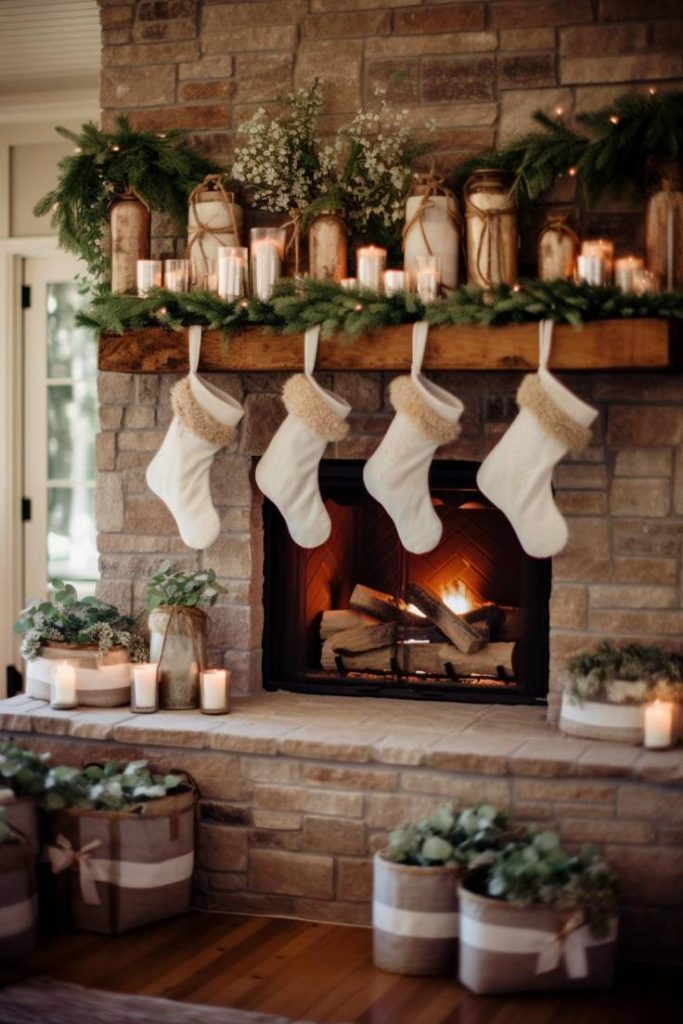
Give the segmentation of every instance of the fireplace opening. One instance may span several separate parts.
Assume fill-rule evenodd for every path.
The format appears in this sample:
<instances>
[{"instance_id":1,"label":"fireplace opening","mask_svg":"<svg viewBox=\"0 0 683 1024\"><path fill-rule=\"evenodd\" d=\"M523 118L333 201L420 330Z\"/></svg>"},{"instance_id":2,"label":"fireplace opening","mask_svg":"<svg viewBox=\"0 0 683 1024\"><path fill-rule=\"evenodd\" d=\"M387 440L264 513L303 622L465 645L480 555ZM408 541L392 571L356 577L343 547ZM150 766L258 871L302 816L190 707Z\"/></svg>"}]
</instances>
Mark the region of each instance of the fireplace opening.
<instances>
[{"instance_id":1,"label":"fireplace opening","mask_svg":"<svg viewBox=\"0 0 683 1024\"><path fill-rule=\"evenodd\" d=\"M264 584L264 684L267 690L283 689L300 692L509 703L543 703L547 693L551 562L527 557L506 517L488 502L476 486L477 463L435 460L429 473L433 505L443 525L442 542L430 553L417 556L404 551L389 515L364 491L361 460L326 460L320 466L320 490L333 525L330 539L319 548L304 551L291 540L282 517L269 500L264 503L265 559Z\"/></svg>"}]
</instances>

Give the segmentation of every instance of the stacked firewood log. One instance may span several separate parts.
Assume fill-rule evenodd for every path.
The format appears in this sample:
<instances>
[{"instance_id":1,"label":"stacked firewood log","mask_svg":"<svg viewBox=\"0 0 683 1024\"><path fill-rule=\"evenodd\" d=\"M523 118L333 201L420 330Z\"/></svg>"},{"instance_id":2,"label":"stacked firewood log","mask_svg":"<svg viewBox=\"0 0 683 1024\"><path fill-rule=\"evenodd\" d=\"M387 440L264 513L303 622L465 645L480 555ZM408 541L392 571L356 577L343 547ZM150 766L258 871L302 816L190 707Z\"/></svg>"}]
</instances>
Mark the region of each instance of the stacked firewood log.
<instances>
[{"instance_id":1,"label":"stacked firewood log","mask_svg":"<svg viewBox=\"0 0 683 1024\"><path fill-rule=\"evenodd\" d=\"M320 630L322 645L321 665L323 669L343 674L363 672L412 676L442 676L450 678L479 677L507 680L515 676L514 660L517 625L517 609L486 604L463 614L454 613L433 590L416 583L409 583L404 601L358 583L354 589L347 609L325 611L322 616Z\"/></svg>"}]
</instances>

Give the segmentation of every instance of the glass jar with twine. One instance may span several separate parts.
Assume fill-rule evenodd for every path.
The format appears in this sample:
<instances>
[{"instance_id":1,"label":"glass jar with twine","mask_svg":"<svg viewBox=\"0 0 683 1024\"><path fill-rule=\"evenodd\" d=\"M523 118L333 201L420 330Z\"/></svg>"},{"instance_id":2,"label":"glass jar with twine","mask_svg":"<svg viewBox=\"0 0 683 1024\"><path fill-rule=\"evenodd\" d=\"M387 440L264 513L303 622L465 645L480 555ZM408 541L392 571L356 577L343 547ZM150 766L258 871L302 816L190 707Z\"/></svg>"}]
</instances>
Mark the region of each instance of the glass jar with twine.
<instances>
[{"instance_id":1,"label":"glass jar with twine","mask_svg":"<svg viewBox=\"0 0 683 1024\"><path fill-rule=\"evenodd\" d=\"M580 240L572 228L568 225L566 215L554 215L548 217L539 233L537 243L538 275L541 280L549 281L561 279L572 279L576 268L576 261L580 248Z\"/></svg>"},{"instance_id":2,"label":"glass jar with twine","mask_svg":"<svg viewBox=\"0 0 683 1024\"><path fill-rule=\"evenodd\" d=\"M341 211L332 209L321 209L311 220L308 232L309 273L312 278L320 280L332 280L338 283L348 275L348 235L345 221Z\"/></svg>"},{"instance_id":3,"label":"glass jar with twine","mask_svg":"<svg viewBox=\"0 0 683 1024\"><path fill-rule=\"evenodd\" d=\"M422 256L439 256L441 261L442 288L447 291L455 289L458 284L459 252L461 237L461 217L457 200L453 192L445 186L443 178L436 175L433 167L427 174L416 175L415 183L406 201L405 224L403 231L404 269L410 282L414 286L418 260Z\"/></svg>"},{"instance_id":4,"label":"glass jar with twine","mask_svg":"<svg viewBox=\"0 0 683 1024\"><path fill-rule=\"evenodd\" d=\"M167 709L191 709L199 706L199 688L200 674L206 665L206 640L208 617L204 611L196 607L177 605L161 605L150 612L148 619L150 634L150 660L157 663L157 675L159 686L159 707Z\"/></svg>"},{"instance_id":5,"label":"glass jar with twine","mask_svg":"<svg viewBox=\"0 0 683 1024\"><path fill-rule=\"evenodd\" d=\"M191 262L191 280L195 287L208 287L211 267L217 265L218 248L222 246L239 247L243 221L243 210L235 201L234 193L225 189L223 174L210 174L189 195L187 255Z\"/></svg>"},{"instance_id":6,"label":"glass jar with twine","mask_svg":"<svg viewBox=\"0 0 683 1024\"><path fill-rule=\"evenodd\" d=\"M518 246L517 207L510 193L511 176L501 170L485 169L473 173L466 182L464 188L467 235L467 250L468 284L489 289L502 284L514 285L517 279Z\"/></svg>"}]
</instances>

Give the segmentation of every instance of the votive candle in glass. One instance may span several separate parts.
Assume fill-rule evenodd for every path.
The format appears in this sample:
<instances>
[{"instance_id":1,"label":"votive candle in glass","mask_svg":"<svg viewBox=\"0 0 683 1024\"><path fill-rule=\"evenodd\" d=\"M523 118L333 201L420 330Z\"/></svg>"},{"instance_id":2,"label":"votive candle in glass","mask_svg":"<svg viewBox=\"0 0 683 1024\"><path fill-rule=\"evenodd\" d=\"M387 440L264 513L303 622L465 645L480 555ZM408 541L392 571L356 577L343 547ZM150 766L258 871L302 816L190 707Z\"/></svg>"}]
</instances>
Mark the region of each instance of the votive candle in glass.
<instances>
[{"instance_id":1,"label":"votive candle in glass","mask_svg":"<svg viewBox=\"0 0 683 1024\"><path fill-rule=\"evenodd\" d=\"M350 291L355 290L358 286L358 282L357 278L353 277L349 277L347 278L342 278L339 283L341 288L345 290Z\"/></svg>"},{"instance_id":2,"label":"votive candle in glass","mask_svg":"<svg viewBox=\"0 0 683 1024\"><path fill-rule=\"evenodd\" d=\"M281 274L281 267L284 254L286 234L284 229L276 228L261 228L251 228L250 237L250 282L252 295L262 301L266 302L271 298L275 285Z\"/></svg>"},{"instance_id":3,"label":"votive candle in glass","mask_svg":"<svg viewBox=\"0 0 683 1024\"><path fill-rule=\"evenodd\" d=\"M434 302L439 296L441 277L441 259L438 255L422 255L416 256L416 289L419 297L423 303L428 304Z\"/></svg>"},{"instance_id":4,"label":"votive candle in glass","mask_svg":"<svg viewBox=\"0 0 683 1024\"><path fill-rule=\"evenodd\" d=\"M210 669L202 671L200 679L200 709L203 714L224 714L229 712L229 701L231 676L229 671L225 669Z\"/></svg>"},{"instance_id":5,"label":"votive candle in glass","mask_svg":"<svg viewBox=\"0 0 683 1024\"><path fill-rule=\"evenodd\" d=\"M629 255L616 260L614 266L614 284L624 292L634 292L634 275L635 271L643 269L644 265L644 261L637 257Z\"/></svg>"},{"instance_id":6,"label":"votive candle in glass","mask_svg":"<svg viewBox=\"0 0 683 1024\"><path fill-rule=\"evenodd\" d=\"M385 271L383 276L384 284L384 293L388 296L407 291L407 276L405 272L401 270L390 269Z\"/></svg>"},{"instance_id":7,"label":"votive candle in glass","mask_svg":"<svg viewBox=\"0 0 683 1024\"><path fill-rule=\"evenodd\" d=\"M246 247L219 246L218 251L218 293L221 298L231 301L241 298L246 294L246 284L248 261L248 251Z\"/></svg>"},{"instance_id":8,"label":"votive candle in glass","mask_svg":"<svg viewBox=\"0 0 683 1024\"><path fill-rule=\"evenodd\" d=\"M378 292L382 292L383 275L386 264L386 249L370 245L356 249L356 274L359 286Z\"/></svg>"},{"instance_id":9,"label":"votive candle in glass","mask_svg":"<svg viewBox=\"0 0 683 1024\"><path fill-rule=\"evenodd\" d=\"M58 709L69 709L77 706L76 678L76 667L65 660L57 663L51 682L51 691L50 702L52 707Z\"/></svg>"},{"instance_id":10,"label":"votive candle in glass","mask_svg":"<svg viewBox=\"0 0 683 1024\"><path fill-rule=\"evenodd\" d=\"M131 691L131 709L137 713L148 713L155 712L158 708L158 678L157 663L139 663L133 665L133 677Z\"/></svg>"},{"instance_id":11,"label":"votive candle in glass","mask_svg":"<svg viewBox=\"0 0 683 1024\"><path fill-rule=\"evenodd\" d=\"M190 270L190 261L185 259L168 259L164 261L164 287L169 291L178 293L187 292L189 288Z\"/></svg>"},{"instance_id":12,"label":"votive candle in glass","mask_svg":"<svg viewBox=\"0 0 683 1024\"><path fill-rule=\"evenodd\" d=\"M146 260L138 259L136 265L136 270L137 292L138 296L145 297L152 288L160 288L162 285L162 262L159 260Z\"/></svg>"},{"instance_id":13,"label":"votive candle in glass","mask_svg":"<svg viewBox=\"0 0 683 1024\"><path fill-rule=\"evenodd\" d=\"M647 293L656 292L660 291L658 278L655 273L643 267L639 268L635 268L632 273L632 291L636 294L641 295Z\"/></svg>"},{"instance_id":14,"label":"votive candle in glass","mask_svg":"<svg viewBox=\"0 0 683 1024\"><path fill-rule=\"evenodd\" d=\"M676 719L675 713L676 709L674 702L670 702L659 700L655 700L644 705L644 746L649 749L666 749L672 747L676 741L675 723Z\"/></svg>"}]
</instances>

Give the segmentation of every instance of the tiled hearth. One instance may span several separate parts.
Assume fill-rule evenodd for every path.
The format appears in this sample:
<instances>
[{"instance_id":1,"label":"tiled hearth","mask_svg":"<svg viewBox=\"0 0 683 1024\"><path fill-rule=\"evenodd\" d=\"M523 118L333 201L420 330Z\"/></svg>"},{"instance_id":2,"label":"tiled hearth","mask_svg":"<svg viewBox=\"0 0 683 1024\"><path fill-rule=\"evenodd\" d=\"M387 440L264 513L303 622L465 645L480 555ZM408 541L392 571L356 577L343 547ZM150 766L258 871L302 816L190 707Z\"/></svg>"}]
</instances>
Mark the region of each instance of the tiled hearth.
<instances>
[{"instance_id":1,"label":"tiled hearth","mask_svg":"<svg viewBox=\"0 0 683 1024\"><path fill-rule=\"evenodd\" d=\"M635 747L563 738L547 722L543 708L445 704L381 699L331 697L273 693L238 699L230 716L208 718L195 711L134 716L129 709L52 711L46 704L20 696L0 703L0 730L38 749L50 751L55 761L78 764L144 757L167 769L184 769L195 778L201 793L195 899L197 906L220 911L269 914L361 924L370 922L371 853L385 843L388 830L450 799L457 804L486 801L510 810L514 820L558 828L567 845L593 842L600 846L621 875L623 911L622 952L629 957L680 961L683 936L683 750L652 754Z\"/></svg>"}]
</instances>

